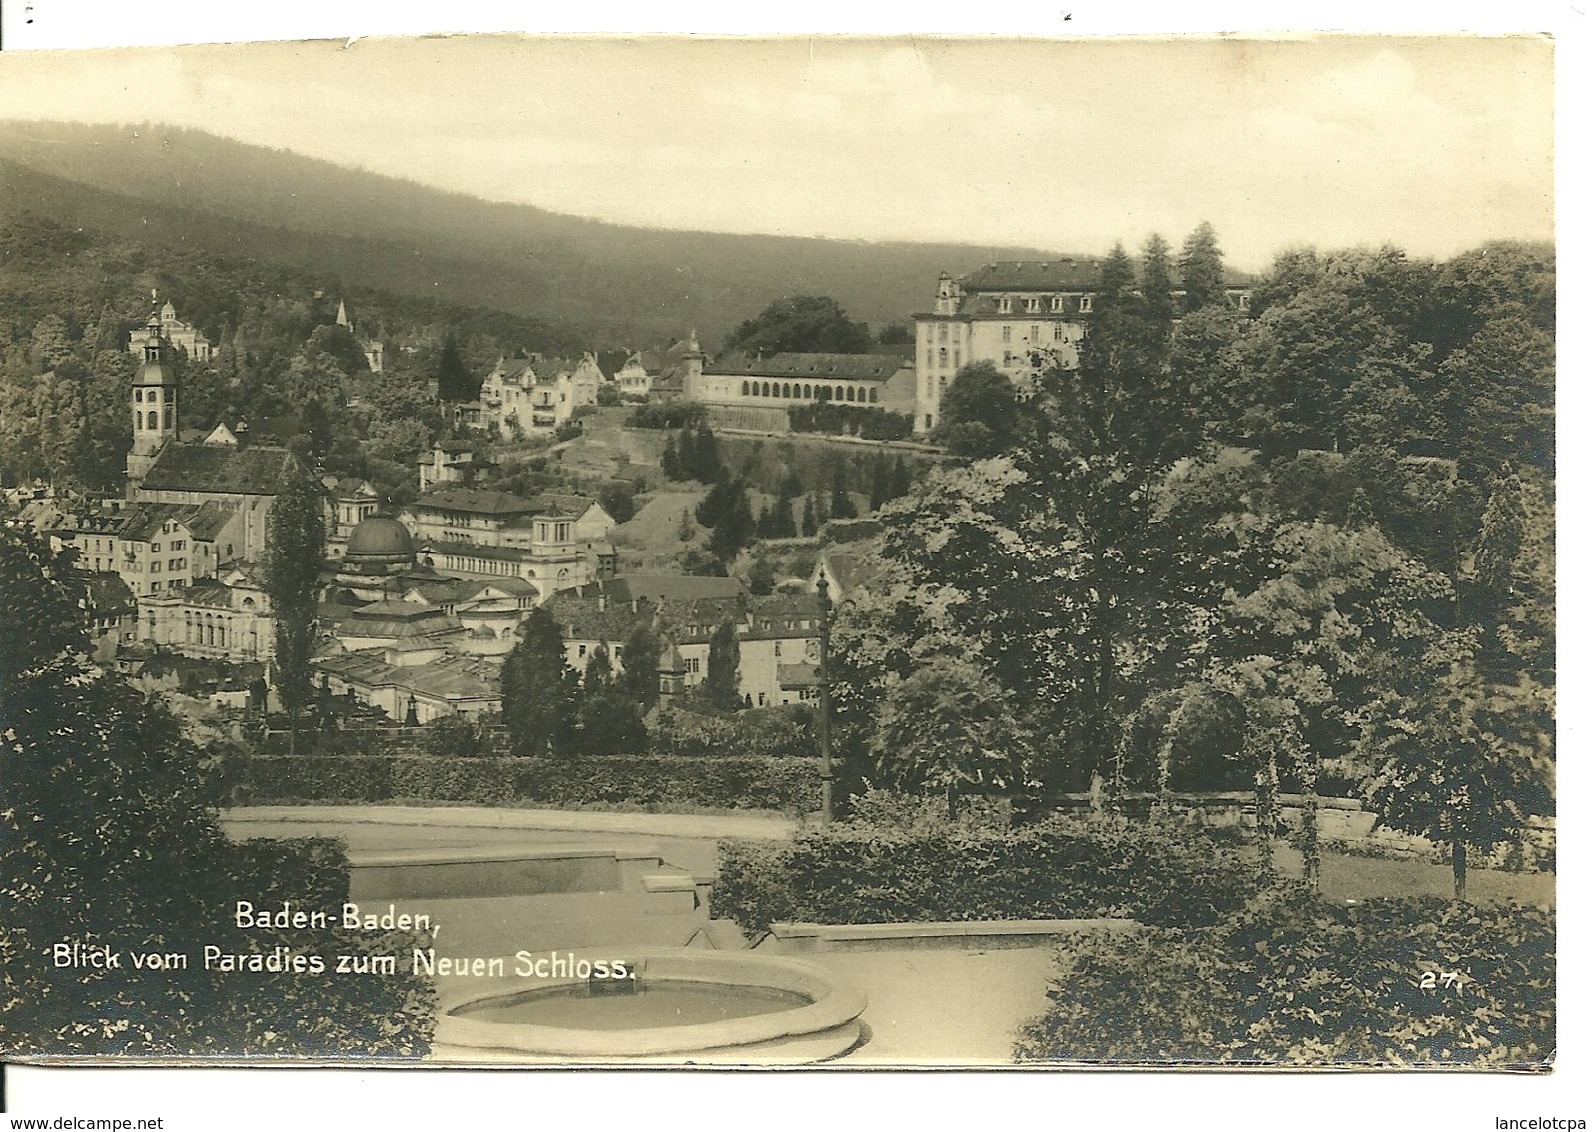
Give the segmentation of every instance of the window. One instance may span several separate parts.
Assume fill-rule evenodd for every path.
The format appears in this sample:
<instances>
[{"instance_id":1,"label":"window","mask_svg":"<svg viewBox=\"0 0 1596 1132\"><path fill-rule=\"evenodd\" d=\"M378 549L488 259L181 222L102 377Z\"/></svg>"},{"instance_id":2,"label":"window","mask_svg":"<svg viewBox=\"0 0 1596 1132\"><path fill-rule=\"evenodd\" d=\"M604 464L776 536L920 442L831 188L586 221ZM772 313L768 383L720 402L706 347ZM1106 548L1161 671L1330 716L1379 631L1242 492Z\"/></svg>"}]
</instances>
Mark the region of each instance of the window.
<instances>
[{"instance_id":1,"label":"window","mask_svg":"<svg viewBox=\"0 0 1596 1132\"><path fill-rule=\"evenodd\" d=\"M868 401L875 404L878 400L878 391L875 387L871 387L868 392Z\"/></svg>"},{"instance_id":2,"label":"window","mask_svg":"<svg viewBox=\"0 0 1596 1132\"><path fill-rule=\"evenodd\" d=\"M938 325L938 341L945 342L948 340L948 326L945 322Z\"/></svg>"},{"instance_id":3,"label":"window","mask_svg":"<svg viewBox=\"0 0 1596 1132\"><path fill-rule=\"evenodd\" d=\"M157 430L159 426L158 423L158 413L154 410L150 410L147 414L145 426L147 430Z\"/></svg>"},{"instance_id":4,"label":"window","mask_svg":"<svg viewBox=\"0 0 1596 1132\"><path fill-rule=\"evenodd\" d=\"M578 645L578 657L584 657L587 655L587 646L584 642Z\"/></svg>"},{"instance_id":5,"label":"window","mask_svg":"<svg viewBox=\"0 0 1596 1132\"><path fill-rule=\"evenodd\" d=\"M1033 313L1040 311L1040 299L1036 297L1031 297L1026 300L1026 312Z\"/></svg>"},{"instance_id":6,"label":"window","mask_svg":"<svg viewBox=\"0 0 1596 1132\"><path fill-rule=\"evenodd\" d=\"M1064 340L1064 327L1062 323L1055 323L1053 326L1053 339L1055 342Z\"/></svg>"},{"instance_id":7,"label":"window","mask_svg":"<svg viewBox=\"0 0 1596 1132\"><path fill-rule=\"evenodd\" d=\"M159 553L162 548L160 542L152 542L150 549L155 553Z\"/></svg>"},{"instance_id":8,"label":"window","mask_svg":"<svg viewBox=\"0 0 1596 1132\"><path fill-rule=\"evenodd\" d=\"M1013 360L1013 356L1012 351L1005 350L1003 354L1003 365L1007 366L1012 364Z\"/></svg>"},{"instance_id":9,"label":"window","mask_svg":"<svg viewBox=\"0 0 1596 1132\"><path fill-rule=\"evenodd\" d=\"M1029 340L1034 343L1041 341L1040 326L1036 324L1032 324L1030 328L1030 333Z\"/></svg>"},{"instance_id":10,"label":"window","mask_svg":"<svg viewBox=\"0 0 1596 1132\"><path fill-rule=\"evenodd\" d=\"M1064 305L1064 300L1062 296L1053 296L1051 302L1051 310L1054 312L1062 312Z\"/></svg>"},{"instance_id":11,"label":"window","mask_svg":"<svg viewBox=\"0 0 1596 1132\"><path fill-rule=\"evenodd\" d=\"M184 547L184 540L179 539L171 541L170 549L174 551L181 551Z\"/></svg>"},{"instance_id":12,"label":"window","mask_svg":"<svg viewBox=\"0 0 1596 1132\"><path fill-rule=\"evenodd\" d=\"M1005 324L1001 330L1001 339L1006 344L1010 342L1012 338L1012 326Z\"/></svg>"},{"instance_id":13,"label":"window","mask_svg":"<svg viewBox=\"0 0 1596 1132\"><path fill-rule=\"evenodd\" d=\"M748 381L744 380L741 386L741 392L743 396L750 396L750 387Z\"/></svg>"},{"instance_id":14,"label":"window","mask_svg":"<svg viewBox=\"0 0 1596 1132\"><path fill-rule=\"evenodd\" d=\"M855 388L851 386L846 388L846 399L849 403L855 401Z\"/></svg>"},{"instance_id":15,"label":"window","mask_svg":"<svg viewBox=\"0 0 1596 1132\"><path fill-rule=\"evenodd\" d=\"M941 347L938 353L938 363L943 368L947 367L949 355L946 347Z\"/></svg>"},{"instance_id":16,"label":"window","mask_svg":"<svg viewBox=\"0 0 1596 1132\"><path fill-rule=\"evenodd\" d=\"M700 670L700 659L695 657L686 660L687 673L691 674L698 674Z\"/></svg>"},{"instance_id":17,"label":"window","mask_svg":"<svg viewBox=\"0 0 1596 1132\"><path fill-rule=\"evenodd\" d=\"M777 640L774 644L774 656L778 658L782 656L781 649L781 642Z\"/></svg>"},{"instance_id":18,"label":"window","mask_svg":"<svg viewBox=\"0 0 1596 1132\"><path fill-rule=\"evenodd\" d=\"M955 369L960 368L961 362L961 351L956 347L953 353L953 365Z\"/></svg>"},{"instance_id":19,"label":"window","mask_svg":"<svg viewBox=\"0 0 1596 1132\"><path fill-rule=\"evenodd\" d=\"M926 355L926 365L929 367L935 364L935 349L928 347Z\"/></svg>"},{"instance_id":20,"label":"window","mask_svg":"<svg viewBox=\"0 0 1596 1132\"><path fill-rule=\"evenodd\" d=\"M999 313L1010 313L1012 306L1012 300L1007 297L999 298L998 305Z\"/></svg>"},{"instance_id":21,"label":"window","mask_svg":"<svg viewBox=\"0 0 1596 1132\"><path fill-rule=\"evenodd\" d=\"M1242 294L1237 296L1237 305L1239 310L1246 310L1250 309L1250 295L1246 294Z\"/></svg>"},{"instance_id":22,"label":"window","mask_svg":"<svg viewBox=\"0 0 1596 1132\"><path fill-rule=\"evenodd\" d=\"M929 430L933 425L933 419L931 415L927 414L924 419L924 426Z\"/></svg>"},{"instance_id":23,"label":"window","mask_svg":"<svg viewBox=\"0 0 1596 1132\"><path fill-rule=\"evenodd\" d=\"M1080 297L1079 304L1079 311L1082 313L1090 313L1092 310L1092 296L1086 295Z\"/></svg>"},{"instance_id":24,"label":"window","mask_svg":"<svg viewBox=\"0 0 1596 1132\"><path fill-rule=\"evenodd\" d=\"M758 694L758 706L762 707L766 705L766 695L763 691Z\"/></svg>"}]
</instances>

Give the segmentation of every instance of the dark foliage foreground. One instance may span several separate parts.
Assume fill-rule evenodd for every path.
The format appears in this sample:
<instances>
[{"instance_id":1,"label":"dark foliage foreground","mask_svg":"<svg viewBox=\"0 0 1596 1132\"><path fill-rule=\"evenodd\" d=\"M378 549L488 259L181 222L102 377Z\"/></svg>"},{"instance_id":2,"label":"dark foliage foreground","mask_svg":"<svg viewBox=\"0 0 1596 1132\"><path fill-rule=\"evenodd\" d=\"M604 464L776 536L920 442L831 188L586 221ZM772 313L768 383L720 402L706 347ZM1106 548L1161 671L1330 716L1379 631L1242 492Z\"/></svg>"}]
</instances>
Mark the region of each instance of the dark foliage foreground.
<instances>
[{"instance_id":1,"label":"dark foliage foreground","mask_svg":"<svg viewBox=\"0 0 1596 1132\"><path fill-rule=\"evenodd\" d=\"M1022 1030L1015 1054L1021 1062L1359 1067L1506 1068L1548 1071L1555 1044L1555 913L1511 904L1482 906L1436 898L1377 899L1350 906L1329 905L1301 888L1269 894L1213 927L1145 929L1132 935L1077 935L1062 946L1048 1010Z\"/></svg>"}]
</instances>

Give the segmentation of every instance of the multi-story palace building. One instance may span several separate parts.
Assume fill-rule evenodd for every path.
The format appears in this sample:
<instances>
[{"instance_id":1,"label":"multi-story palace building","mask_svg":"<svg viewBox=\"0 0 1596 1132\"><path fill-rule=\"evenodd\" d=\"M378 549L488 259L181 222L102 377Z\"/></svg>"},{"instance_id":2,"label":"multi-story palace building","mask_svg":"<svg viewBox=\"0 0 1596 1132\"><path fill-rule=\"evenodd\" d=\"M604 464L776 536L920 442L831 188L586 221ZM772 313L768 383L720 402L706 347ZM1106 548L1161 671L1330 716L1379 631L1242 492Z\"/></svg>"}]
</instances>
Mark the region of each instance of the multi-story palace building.
<instances>
[{"instance_id":1,"label":"multi-story palace building","mask_svg":"<svg viewBox=\"0 0 1596 1132\"><path fill-rule=\"evenodd\" d=\"M933 310L915 315L915 432L929 433L940 421L940 402L949 382L965 363L991 361L1023 389L1033 371L1033 358L1040 355L1072 369L1078 364L1078 348L1091 319L1101 275L1102 260L1084 258L1041 261L991 263L957 280L944 272L939 279ZM1226 283L1227 299L1240 311L1248 308L1251 290L1234 275ZM1174 291L1177 302L1185 292Z\"/></svg>"}]
</instances>

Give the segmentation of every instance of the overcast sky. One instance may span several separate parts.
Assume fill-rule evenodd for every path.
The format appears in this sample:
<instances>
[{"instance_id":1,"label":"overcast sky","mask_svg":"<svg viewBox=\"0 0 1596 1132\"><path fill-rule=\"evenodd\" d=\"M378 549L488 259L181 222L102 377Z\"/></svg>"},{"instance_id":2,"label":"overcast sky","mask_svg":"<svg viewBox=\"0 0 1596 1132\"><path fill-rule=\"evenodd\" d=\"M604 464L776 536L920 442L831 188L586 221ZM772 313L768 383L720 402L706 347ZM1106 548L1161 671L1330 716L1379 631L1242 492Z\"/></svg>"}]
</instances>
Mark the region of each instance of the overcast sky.
<instances>
[{"instance_id":1,"label":"overcast sky","mask_svg":"<svg viewBox=\"0 0 1596 1132\"><path fill-rule=\"evenodd\" d=\"M1492 237L1552 238L1552 47L1546 37L1351 38L1052 41L950 39L600 40L488 37L228 45L85 52L9 52L0 59L0 111L5 117L175 123L486 197L625 223L865 239L926 239L1015 244L1091 253L1159 231L1176 243L1202 219L1213 221L1232 264L1257 269L1286 244L1397 243L1415 254L1445 256Z\"/></svg>"}]
</instances>

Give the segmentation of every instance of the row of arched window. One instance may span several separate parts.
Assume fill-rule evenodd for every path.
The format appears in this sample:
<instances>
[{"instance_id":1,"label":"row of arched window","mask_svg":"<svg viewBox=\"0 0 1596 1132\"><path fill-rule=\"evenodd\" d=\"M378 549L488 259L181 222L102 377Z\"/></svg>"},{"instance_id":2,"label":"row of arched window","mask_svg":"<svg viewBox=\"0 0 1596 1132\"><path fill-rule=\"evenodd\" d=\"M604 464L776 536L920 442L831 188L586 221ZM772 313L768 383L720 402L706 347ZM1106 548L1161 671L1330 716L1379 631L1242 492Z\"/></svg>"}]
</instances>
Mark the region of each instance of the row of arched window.
<instances>
[{"instance_id":1,"label":"row of arched window","mask_svg":"<svg viewBox=\"0 0 1596 1132\"><path fill-rule=\"evenodd\" d=\"M749 396L826 401L842 401L873 404L878 403L879 390L875 387L836 386L801 383L749 381L744 380L741 391L743 396Z\"/></svg>"},{"instance_id":2,"label":"row of arched window","mask_svg":"<svg viewBox=\"0 0 1596 1132\"><path fill-rule=\"evenodd\" d=\"M162 429L160 414L155 410L151 410L146 413L134 411L134 421L136 429L155 431ZM170 406L164 410L164 429L170 431L173 427L173 410Z\"/></svg>"},{"instance_id":3,"label":"row of arched window","mask_svg":"<svg viewBox=\"0 0 1596 1132\"><path fill-rule=\"evenodd\" d=\"M143 403L146 399L151 403L158 403L163 399L162 395L164 391L166 401L171 402L175 400L172 390L157 388L134 387L134 399L136 403Z\"/></svg>"}]
</instances>

